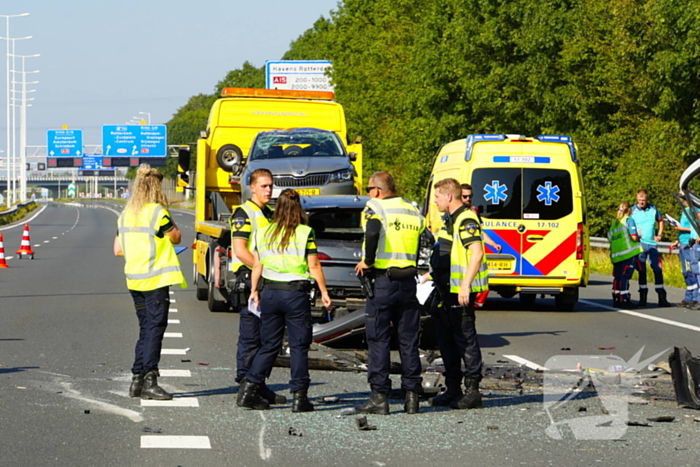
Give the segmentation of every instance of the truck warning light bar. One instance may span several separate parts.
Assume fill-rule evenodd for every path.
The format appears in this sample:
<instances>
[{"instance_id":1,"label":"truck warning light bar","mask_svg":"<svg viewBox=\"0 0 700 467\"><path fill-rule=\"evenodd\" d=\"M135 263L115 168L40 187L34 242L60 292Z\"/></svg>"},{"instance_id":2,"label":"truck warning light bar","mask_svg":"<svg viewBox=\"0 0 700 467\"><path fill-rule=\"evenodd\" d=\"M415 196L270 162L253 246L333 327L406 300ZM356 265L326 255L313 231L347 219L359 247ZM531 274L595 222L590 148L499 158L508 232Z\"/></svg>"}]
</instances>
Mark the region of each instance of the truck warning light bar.
<instances>
[{"instance_id":1,"label":"truck warning light bar","mask_svg":"<svg viewBox=\"0 0 700 467\"><path fill-rule=\"evenodd\" d=\"M221 97L247 97L270 98L304 99L317 100L334 100L334 93L329 91L315 91L293 90L264 89L248 88L238 88L228 87L222 90Z\"/></svg>"}]
</instances>

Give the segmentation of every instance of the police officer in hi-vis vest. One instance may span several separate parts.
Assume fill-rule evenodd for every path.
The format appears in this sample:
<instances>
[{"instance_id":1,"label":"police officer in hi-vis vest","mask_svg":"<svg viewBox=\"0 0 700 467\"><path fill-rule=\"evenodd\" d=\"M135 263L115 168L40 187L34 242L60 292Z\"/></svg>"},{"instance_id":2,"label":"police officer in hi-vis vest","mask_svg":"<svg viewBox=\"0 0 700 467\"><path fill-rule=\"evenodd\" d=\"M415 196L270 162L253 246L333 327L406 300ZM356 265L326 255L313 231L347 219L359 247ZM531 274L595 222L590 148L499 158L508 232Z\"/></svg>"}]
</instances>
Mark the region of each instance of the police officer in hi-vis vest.
<instances>
[{"instance_id":1,"label":"police officer in hi-vis vest","mask_svg":"<svg viewBox=\"0 0 700 467\"><path fill-rule=\"evenodd\" d=\"M411 203L395 194L394 178L387 172L377 172L371 176L366 190L371 198L364 210L363 226L365 231L363 247L363 259L356 267L356 273L375 279L373 296L367 297L365 331L369 351L368 380L371 387L371 396L362 406L356 407L357 413L389 414L388 396L391 390L390 369L390 329L392 321L397 332L402 366L402 387L405 392L405 412L412 414L419 413L419 394L422 389L421 366L418 347L420 320L419 304L416 295L416 265L420 236L424 229L424 218Z\"/></svg>"},{"instance_id":2,"label":"police officer in hi-vis vest","mask_svg":"<svg viewBox=\"0 0 700 467\"><path fill-rule=\"evenodd\" d=\"M631 211L630 203L625 201L620 204L618 210L616 218L612 223L608 233L608 239L610 243L610 254L613 267L613 306L617 307L634 308L638 307L630 301L629 282L635 270L635 264L642 249L640 244L635 221L629 216Z\"/></svg>"},{"instance_id":3,"label":"police officer in hi-vis vest","mask_svg":"<svg viewBox=\"0 0 700 467\"><path fill-rule=\"evenodd\" d=\"M245 280L247 288L250 288L250 273L254 265L253 246L253 236L255 232L267 226L272 218L272 211L268 205L272 196L273 179L272 174L269 170L260 168L252 172L249 180L252 197L234 211L230 221L233 253L232 268L240 280ZM239 335L237 349L237 367L236 382L242 386L246 375L255 356L262 346L261 339L261 320L247 309L247 297L239 314ZM273 392L263 382L260 389L261 396L268 400L270 404L281 404L286 402L286 398ZM243 394L239 386L237 402Z\"/></svg>"},{"instance_id":4,"label":"police officer in hi-vis vest","mask_svg":"<svg viewBox=\"0 0 700 467\"><path fill-rule=\"evenodd\" d=\"M449 292L443 296L441 306L433 308L440 351L445 367L444 375L446 380L447 391L431 400L432 406L449 406L459 409L469 409L482 407L479 385L482 375L483 363L475 325L475 305L476 297L488 289L488 270L486 266L481 226L477 216L461 199L461 187L456 179L444 179L434 184L435 202L439 211L447 214L445 220L447 228L439 233L438 240L449 246L449 284L438 283L438 290L443 290L448 287ZM447 278L444 270L435 275L437 280L444 282ZM461 389L462 376L464 379L465 391ZM461 367L462 361L465 368L463 373Z\"/></svg>"},{"instance_id":5,"label":"police officer in hi-vis vest","mask_svg":"<svg viewBox=\"0 0 700 467\"><path fill-rule=\"evenodd\" d=\"M138 169L131 196L124 210L118 219L118 233L114 242L114 254L125 258L124 270L129 291L133 299L139 323L140 331L135 350L135 358L132 368L132 381L129 392L130 396L145 399L170 400L173 396L158 386L157 380L162 341L168 320L169 304L169 286L178 284L183 288L187 287L173 244L180 244L181 232L174 223L167 209L168 203L161 186L163 175L146 164L142 164Z\"/></svg>"},{"instance_id":6,"label":"police officer in hi-vis vest","mask_svg":"<svg viewBox=\"0 0 700 467\"><path fill-rule=\"evenodd\" d=\"M242 389L242 396L238 405L242 407L264 410L269 408L269 402L260 392L261 386L269 375L282 343L286 325L291 361L290 390L293 394L292 412L313 412L314 407L307 398L310 381L308 366L308 353L312 339L311 313L309 295L312 277L320 291L323 304L327 308L331 308L331 300L328 294L316 247L313 230L306 225L306 215L301 206L299 194L295 190L287 189L280 194L273 217L273 222L255 233L255 261L252 273L252 286L251 299L259 305L262 324L262 347L253 360Z\"/></svg>"}]
</instances>

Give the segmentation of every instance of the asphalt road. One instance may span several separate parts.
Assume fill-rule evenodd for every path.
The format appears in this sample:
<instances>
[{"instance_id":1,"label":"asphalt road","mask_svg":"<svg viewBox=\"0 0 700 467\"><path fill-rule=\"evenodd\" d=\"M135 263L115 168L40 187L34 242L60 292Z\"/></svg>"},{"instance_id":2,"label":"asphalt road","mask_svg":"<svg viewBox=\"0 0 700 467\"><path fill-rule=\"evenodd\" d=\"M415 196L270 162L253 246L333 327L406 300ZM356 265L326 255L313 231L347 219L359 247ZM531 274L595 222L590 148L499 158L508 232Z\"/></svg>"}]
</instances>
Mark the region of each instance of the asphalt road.
<instances>
[{"instance_id":1,"label":"asphalt road","mask_svg":"<svg viewBox=\"0 0 700 467\"><path fill-rule=\"evenodd\" d=\"M585 397L547 411L538 380L547 382L550 372L533 373L536 383L499 389L493 376L483 380L484 409L464 412L429 407L423 401L420 415L405 416L400 400L393 400L391 416L368 416L377 431L358 431L354 416L340 416L341 410L361 403L369 391L363 373L313 371L310 394L317 404L317 412L292 415L289 404L262 413L235 408L235 347L239 317L232 313L209 313L204 302L196 301L193 290L171 289L174 302L164 348L183 353L162 355L162 385L176 394L175 402L148 406L128 397L129 369L138 328L124 279L122 259L111 256L119 204L98 203L78 206L52 204L28 217L35 260L16 258L24 224L1 228L9 269L0 269L0 465L138 465L169 466L288 465L531 465L699 465L697 410L679 408L669 397L669 376L631 389L618 415L636 422L666 414L676 417L671 423L650 422L650 427L626 427L612 436L602 421L592 435L561 428L562 439L552 439L551 423L573 421L604 414L600 404L606 397ZM699 354L700 312L649 307L630 313L610 307L610 280L596 275L576 311L568 313L553 311L553 300L538 300L538 310L524 312L517 299L490 298L487 310L478 312L477 325L487 370L495 375L521 371L519 365L546 366L558 355L571 356L575 362L615 355L627 362L644 346L640 360L662 353L655 361L666 359L667 348L679 345ZM174 218L183 231L184 246L193 238L192 212L174 210ZM271 388L285 392L288 369L273 369ZM191 256L186 252L180 256L189 281ZM318 398L335 395L342 401L323 406ZM669 288L669 299L681 300L682 291ZM303 435L289 435L290 426Z\"/></svg>"}]
</instances>

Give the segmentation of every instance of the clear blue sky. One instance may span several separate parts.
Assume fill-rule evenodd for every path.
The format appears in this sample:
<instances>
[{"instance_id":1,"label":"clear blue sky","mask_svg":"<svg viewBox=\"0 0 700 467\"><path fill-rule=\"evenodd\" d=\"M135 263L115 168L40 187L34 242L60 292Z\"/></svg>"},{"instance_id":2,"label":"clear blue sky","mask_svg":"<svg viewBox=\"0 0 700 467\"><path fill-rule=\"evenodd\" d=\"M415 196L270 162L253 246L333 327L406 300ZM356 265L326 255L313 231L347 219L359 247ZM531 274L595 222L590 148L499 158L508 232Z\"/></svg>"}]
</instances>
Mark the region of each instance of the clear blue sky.
<instances>
[{"instance_id":1,"label":"clear blue sky","mask_svg":"<svg viewBox=\"0 0 700 467\"><path fill-rule=\"evenodd\" d=\"M0 15L31 13L28 17L10 18L10 37L34 36L30 40L15 40L15 54L24 55L41 54L40 58L25 58L26 71L39 70L38 74L27 74L27 81L40 81L28 88L37 90L26 96L35 98L27 113L28 145L46 145L46 130L61 128L62 124L74 129L83 129L84 144L101 144L101 125L126 123L141 112L151 113L151 123L164 124L192 95L212 92L214 87L230 70L238 68L247 60L256 66L263 66L266 60L278 60L293 41L322 16L329 17L330 11L337 8L337 0L61 0L0 0ZM0 43L0 150L6 147L6 101L5 40ZM0 35L6 37L6 20L0 16ZM21 61L17 59L15 68L21 69Z\"/></svg>"}]
</instances>

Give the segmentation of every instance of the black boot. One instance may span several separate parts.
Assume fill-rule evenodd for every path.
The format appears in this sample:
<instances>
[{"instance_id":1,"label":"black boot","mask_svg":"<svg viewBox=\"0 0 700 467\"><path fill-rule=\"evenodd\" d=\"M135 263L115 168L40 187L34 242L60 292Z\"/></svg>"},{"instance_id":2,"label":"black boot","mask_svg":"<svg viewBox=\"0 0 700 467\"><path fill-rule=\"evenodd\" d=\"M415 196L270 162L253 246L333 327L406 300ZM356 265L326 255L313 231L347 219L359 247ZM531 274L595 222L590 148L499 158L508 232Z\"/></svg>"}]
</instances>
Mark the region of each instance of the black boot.
<instances>
[{"instance_id":1,"label":"black boot","mask_svg":"<svg viewBox=\"0 0 700 467\"><path fill-rule=\"evenodd\" d=\"M141 399L166 400L173 400L173 395L162 389L157 383L157 370L151 370L144 377L143 386L141 392Z\"/></svg>"},{"instance_id":2,"label":"black boot","mask_svg":"<svg viewBox=\"0 0 700 467\"><path fill-rule=\"evenodd\" d=\"M673 305L667 301L667 292L663 289L657 289L658 299L658 306L661 307L672 307Z\"/></svg>"},{"instance_id":3,"label":"black boot","mask_svg":"<svg viewBox=\"0 0 700 467\"><path fill-rule=\"evenodd\" d=\"M612 306L617 308L618 307L622 306L621 305L620 295L616 294L613 294L613 304Z\"/></svg>"},{"instance_id":4,"label":"black boot","mask_svg":"<svg viewBox=\"0 0 700 467\"><path fill-rule=\"evenodd\" d=\"M267 400L271 404L283 404L287 402L287 398L283 395L277 394L266 386L264 382L260 386L260 396Z\"/></svg>"},{"instance_id":5,"label":"black boot","mask_svg":"<svg viewBox=\"0 0 700 467\"><path fill-rule=\"evenodd\" d=\"M259 395L260 385L250 382L246 380L239 391L241 392L240 402L236 402L238 406L257 410L265 410L269 409L269 405L268 401Z\"/></svg>"},{"instance_id":6,"label":"black boot","mask_svg":"<svg viewBox=\"0 0 700 467\"><path fill-rule=\"evenodd\" d=\"M450 407L457 409L470 409L481 408L483 407L481 397L479 390L479 380L475 379L469 379L465 378L464 381L466 389L465 394L461 399L452 403Z\"/></svg>"},{"instance_id":7,"label":"black boot","mask_svg":"<svg viewBox=\"0 0 700 467\"><path fill-rule=\"evenodd\" d=\"M621 302L619 306L622 308L630 309L634 309L638 307L638 306L631 301L630 296L629 294L626 294Z\"/></svg>"},{"instance_id":8,"label":"black boot","mask_svg":"<svg viewBox=\"0 0 700 467\"><path fill-rule=\"evenodd\" d=\"M245 384L247 381L245 377L243 377L239 383L239 386L237 394L236 403L237 406L240 406L243 395L243 388Z\"/></svg>"},{"instance_id":9,"label":"black boot","mask_svg":"<svg viewBox=\"0 0 700 467\"><path fill-rule=\"evenodd\" d=\"M463 397L463 393L461 389L461 380L447 380L446 382L447 390L444 392L433 398L429 399L430 406L439 407L449 407L451 403L460 399Z\"/></svg>"},{"instance_id":10,"label":"black boot","mask_svg":"<svg viewBox=\"0 0 700 467\"><path fill-rule=\"evenodd\" d=\"M309 401L308 396L308 388L300 389L293 393L293 401L292 412L296 413L303 412L310 412L314 411L314 405Z\"/></svg>"},{"instance_id":11,"label":"black boot","mask_svg":"<svg viewBox=\"0 0 700 467\"><path fill-rule=\"evenodd\" d=\"M132 377L132 382L129 389L129 397L141 397L142 388L144 384L144 376L141 374L134 374Z\"/></svg>"},{"instance_id":12,"label":"black boot","mask_svg":"<svg viewBox=\"0 0 700 467\"><path fill-rule=\"evenodd\" d=\"M408 414L415 414L419 413L419 396L418 392L406 390L404 410Z\"/></svg>"},{"instance_id":13,"label":"black boot","mask_svg":"<svg viewBox=\"0 0 700 467\"><path fill-rule=\"evenodd\" d=\"M369 399L361 406L355 407L357 413L364 414L374 414L389 415L389 405L387 397L387 394L379 393L373 390Z\"/></svg>"},{"instance_id":14,"label":"black boot","mask_svg":"<svg viewBox=\"0 0 700 467\"><path fill-rule=\"evenodd\" d=\"M639 290L640 298L638 304L639 307L643 307L647 306L647 303L648 289L641 289Z\"/></svg>"}]
</instances>

